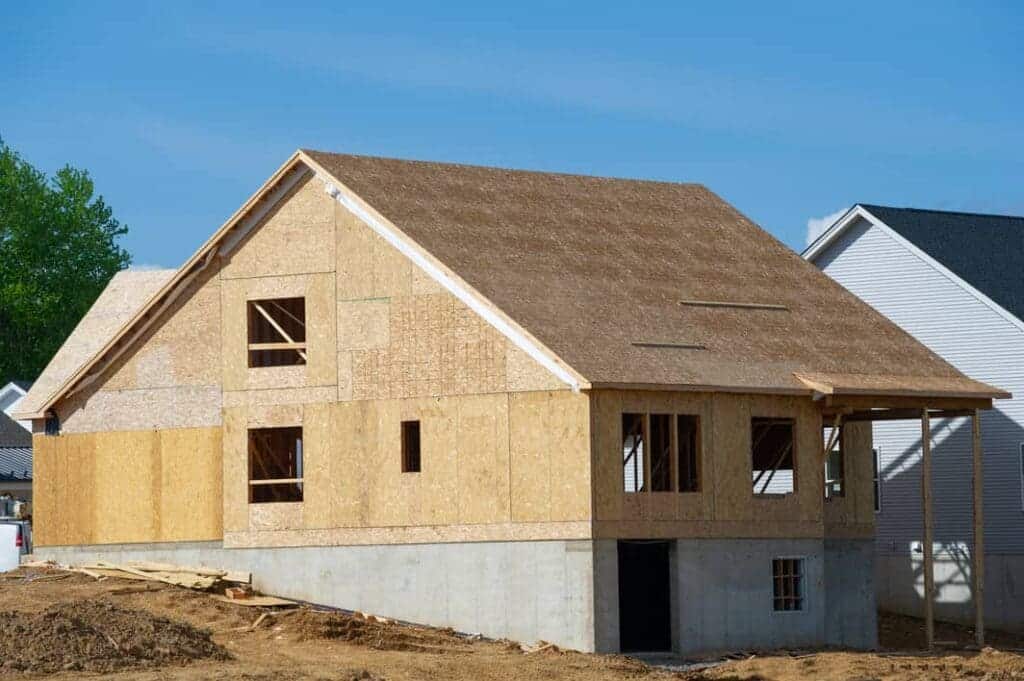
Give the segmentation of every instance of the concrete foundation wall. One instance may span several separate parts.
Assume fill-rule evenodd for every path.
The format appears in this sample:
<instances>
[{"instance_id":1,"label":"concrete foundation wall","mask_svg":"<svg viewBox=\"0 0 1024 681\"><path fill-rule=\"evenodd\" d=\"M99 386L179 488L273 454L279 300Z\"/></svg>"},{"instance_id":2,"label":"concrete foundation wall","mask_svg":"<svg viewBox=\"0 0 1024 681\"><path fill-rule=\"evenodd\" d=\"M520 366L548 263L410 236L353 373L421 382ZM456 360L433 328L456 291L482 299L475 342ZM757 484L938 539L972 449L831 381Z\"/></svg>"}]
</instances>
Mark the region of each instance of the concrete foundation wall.
<instances>
[{"instance_id":1,"label":"concrete foundation wall","mask_svg":"<svg viewBox=\"0 0 1024 681\"><path fill-rule=\"evenodd\" d=\"M870 539L824 539L826 600L825 629L826 645L863 649L875 648L878 642L877 621L873 565L874 561L874 540Z\"/></svg>"},{"instance_id":2,"label":"concrete foundation wall","mask_svg":"<svg viewBox=\"0 0 1024 681\"><path fill-rule=\"evenodd\" d=\"M542 639L566 647L587 651L594 650L593 541L566 541L498 542L243 549L225 549L220 542L193 542L40 548L34 557L70 563L101 559L112 561L148 560L190 565L203 565L252 571L255 588L269 594L435 626L448 626L463 632L530 642Z\"/></svg>"},{"instance_id":3,"label":"concrete foundation wall","mask_svg":"<svg viewBox=\"0 0 1024 681\"><path fill-rule=\"evenodd\" d=\"M988 627L1012 631L1024 631L1024 554L985 554L985 620ZM881 609L919 617L923 615L923 575L921 554L880 554L876 554L875 565L878 604ZM971 558L967 546L954 550L936 547L934 571L936 588L935 615L937 619L974 625L974 600L971 585Z\"/></svg>"},{"instance_id":4,"label":"concrete foundation wall","mask_svg":"<svg viewBox=\"0 0 1024 681\"><path fill-rule=\"evenodd\" d=\"M670 586L672 602L673 650L682 655L723 651L829 646L868 648L877 646L877 621L872 570L873 540L800 539L679 539L670 553ZM595 640L598 651L615 651L619 649L618 576L615 539L594 541ZM772 558L804 558L805 610L798 612L773 611Z\"/></svg>"},{"instance_id":5,"label":"concrete foundation wall","mask_svg":"<svg viewBox=\"0 0 1024 681\"><path fill-rule=\"evenodd\" d=\"M673 632L678 650L682 654L720 650L742 650L821 645L825 640L825 568L822 540L788 540L713 539L678 541L676 549L676 565L672 587L676 589L678 631ZM797 612L773 612L772 558L804 558L805 610Z\"/></svg>"}]
</instances>

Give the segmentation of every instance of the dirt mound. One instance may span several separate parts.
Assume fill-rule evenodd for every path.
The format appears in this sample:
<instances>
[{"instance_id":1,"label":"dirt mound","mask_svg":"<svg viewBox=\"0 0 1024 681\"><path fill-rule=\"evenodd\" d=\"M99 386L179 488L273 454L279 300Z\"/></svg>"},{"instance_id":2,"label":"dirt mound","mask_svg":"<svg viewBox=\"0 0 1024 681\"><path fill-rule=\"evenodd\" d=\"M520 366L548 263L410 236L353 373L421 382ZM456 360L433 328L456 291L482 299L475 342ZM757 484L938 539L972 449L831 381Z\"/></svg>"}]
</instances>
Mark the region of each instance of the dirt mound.
<instances>
[{"instance_id":1,"label":"dirt mound","mask_svg":"<svg viewBox=\"0 0 1024 681\"><path fill-rule=\"evenodd\" d=\"M57 603L40 612L32 613L14 611L0 612L0 674L11 672L50 673L66 670L106 672L135 667L147 667L186 662L199 659L228 659L230 654L212 641L208 632L143 611L127 609L99 600L87 600L71 603Z\"/></svg>"},{"instance_id":2,"label":"dirt mound","mask_svg":"<svg viewBox=\"0 0 1024 681\"><path fill-rule=\"evenodd\" d=\"M285 616L279 621L284 628L295 633L300 640L323 639L336 639L381 650L394 650L416 652L453 652L453 647L470 646L468 642L450 630L405 625L352 614L302 610Z\"/></svg>"}]
</instances>

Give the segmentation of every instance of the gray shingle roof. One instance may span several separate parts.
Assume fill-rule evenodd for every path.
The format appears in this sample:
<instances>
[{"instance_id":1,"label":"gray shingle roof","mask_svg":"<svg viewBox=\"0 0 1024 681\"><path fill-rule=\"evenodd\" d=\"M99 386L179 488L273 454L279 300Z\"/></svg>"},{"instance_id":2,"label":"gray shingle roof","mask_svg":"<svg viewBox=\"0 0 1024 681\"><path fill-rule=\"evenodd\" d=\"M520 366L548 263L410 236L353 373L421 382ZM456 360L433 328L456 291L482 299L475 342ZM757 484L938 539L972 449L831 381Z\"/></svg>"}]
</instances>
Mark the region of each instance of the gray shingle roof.
<instances>
[{"instance_id":1,"label":"gray shingle roof","mask_svg":"<svg viewBox=\"0 0 1024 681\"><path fill-rule=\"evenodd\" d=\"M1024 319L1024 217L888 207L869 204L859 204L902 236L1019 319Z\"/></svg>"},{"instance_id":2,"label":"gray shingle roof","mask_svg":"<svg viewBox=\"0 0 1024 681\"><path fill-rule=\"evenodd\" d=\"M32 434L15 421L10 418L6 413L0 411L0 447L26 447L31 448L32 444Z\"/></svg>"},{"instance_id":3,"label":"gray shingle roof","mask_svg":"<svg viewBox=\"0 0 1024 681\"><path fill-rule=\"evenodd\" d=\"M0 481L8 482L15 481L26 481L32 479L32 449L24 447L0 447Z\"/></svg>"}]
</instances>

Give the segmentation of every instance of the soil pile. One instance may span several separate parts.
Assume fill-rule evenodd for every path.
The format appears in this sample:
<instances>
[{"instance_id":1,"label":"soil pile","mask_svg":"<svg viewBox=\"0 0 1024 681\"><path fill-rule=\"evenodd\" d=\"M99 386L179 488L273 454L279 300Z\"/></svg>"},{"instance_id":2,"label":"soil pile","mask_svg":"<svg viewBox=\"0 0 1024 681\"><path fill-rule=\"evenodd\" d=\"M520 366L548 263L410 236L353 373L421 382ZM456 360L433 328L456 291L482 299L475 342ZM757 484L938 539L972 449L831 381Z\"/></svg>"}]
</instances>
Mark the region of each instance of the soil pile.
<instances>
[{"instance_id":1,"label":"soil pile","mask_svg":"<svg viewBox=\"0 0 1024 681\"><path fill-rule=\"evenodd\" d=\"M279 621L285 630L294 632L300 640L323 639L336 639L380 650L392 650L418 652L451 653L464 646L468 648L470 643L450 630L412 626L351 614L302 610L285 616Z\"/></svg>"},{"instance_id":2,"label":"soil pile","mask_svg":"<svg viewBox=\"0 0 1024 681\"><path fill-rule=\"evenodd\" d=\"M208 632L143 611L126 609L98 600L86 600L72 603L57 603L40 612L0 612L0 675L11 672L50 673L62 671L108 672L135 667L151 667L203 659L230 659L228 652L212 641Z\"/></svg>"}]
</instances>

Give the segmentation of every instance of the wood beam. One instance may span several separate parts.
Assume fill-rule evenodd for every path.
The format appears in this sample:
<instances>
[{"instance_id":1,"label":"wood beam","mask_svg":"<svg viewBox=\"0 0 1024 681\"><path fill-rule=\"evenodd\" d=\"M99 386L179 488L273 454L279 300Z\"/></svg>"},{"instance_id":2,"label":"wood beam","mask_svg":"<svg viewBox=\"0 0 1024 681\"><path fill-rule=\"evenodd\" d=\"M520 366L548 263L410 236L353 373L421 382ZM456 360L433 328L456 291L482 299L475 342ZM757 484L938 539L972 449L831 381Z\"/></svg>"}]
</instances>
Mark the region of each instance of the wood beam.
<instances>
[{"instance_id":1,"label":"wood beam","mask_svg":"<svg viewBox=\"0 0 1024 681\"><path fill-rule=\"evenodd\" d=\"M972 416L973 462L973 526L974 540L972 553L973 563L972 568L976 641L978 648L983 648L985 644L984 597L985 586L983 506L983 467L980 422L980 413L976 410Z\"/></svg>"},{"instance_id":2,"label":"wood beam","mask_svg":"<svg viewBox=\"0 0 1024 681\"><path fill-rule=\"evenodd\" d=\"M847 407L856 410L861 410L882 408L937 409L949 410L958 409L991 409L993 399L987 398L953 397L908 396L862 395L835 394L825 396L825 405L829 408L838 408Z\"/></svg>"},{"instance_id":3,"label":"wood beam","mask_svg":"<svg viewBox=\"0 0 1024 681\"><path fill-rule=\"evenodd\" d=\"M931 491L931 441L929 415L928 410L923 408L920 412L921 424L922 456L922 473L921 486L924 524L923 559L924 585L924 609L926 648L930 650L934 647L934 575L933 552L933 521Z\"/></svg>"},{"instance_id":4,"label":"wood beam","mask_svg":"<svg viewBox=\"0 0 1024 681\"><path fill-rule=\"evenodd\" d=\"M844 421L849 422L907 420L921 418L921 409L878 409L855 411L844 417ZM929 412L930 418L956 418L972 416L976 410L960 409L956 410L944 409Z\"/></svg>"}]
</instances>

